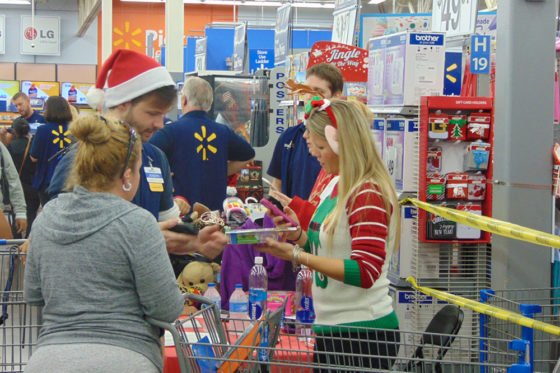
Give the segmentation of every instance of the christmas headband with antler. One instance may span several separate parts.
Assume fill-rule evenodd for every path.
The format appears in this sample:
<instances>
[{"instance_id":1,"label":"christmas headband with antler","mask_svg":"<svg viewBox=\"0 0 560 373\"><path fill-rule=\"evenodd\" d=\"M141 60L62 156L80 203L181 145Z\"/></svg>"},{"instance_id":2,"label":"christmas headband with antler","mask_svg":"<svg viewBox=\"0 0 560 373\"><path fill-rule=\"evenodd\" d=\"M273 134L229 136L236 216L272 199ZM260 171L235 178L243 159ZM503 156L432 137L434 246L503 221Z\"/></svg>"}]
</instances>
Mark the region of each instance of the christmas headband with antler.
<instances>
[{"instance_id":1,"label":"christmas headband with antler","mask_svg":"<svg viewBox=\"0 0 560 373\"><path fill-rule=\"evenodd\" d=\"M331 104L330 100L321 98L316 96L307 102L305 110L305 118L306 120L311 116L314 111L325 111L329 118L332 124L325 127L325 137L329 145L335 154L339 155L339 147L338 136L337 131L338 127L335 115L330 106Z\"/></svg>"}]
</instances>

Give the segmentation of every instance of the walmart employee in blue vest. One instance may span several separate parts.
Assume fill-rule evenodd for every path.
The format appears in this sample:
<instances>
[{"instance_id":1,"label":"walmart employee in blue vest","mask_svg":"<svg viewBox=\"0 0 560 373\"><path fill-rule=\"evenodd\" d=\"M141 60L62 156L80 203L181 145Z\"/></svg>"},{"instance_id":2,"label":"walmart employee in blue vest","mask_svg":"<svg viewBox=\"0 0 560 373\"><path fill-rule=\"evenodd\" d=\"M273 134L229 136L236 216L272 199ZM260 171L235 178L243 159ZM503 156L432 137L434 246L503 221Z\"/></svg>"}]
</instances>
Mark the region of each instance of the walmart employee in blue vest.
<instances>
[{"instance_id":1,"label":"walmart employee in blue vest","mask_svg":"<svg viewBox=\"0 0 560 373\"><path fill-rule=\"evenodd\" d=\"M179 209L172 196L173 187L167 158L159 149L148 142L153 133L162 128L164 115L170 110L176 99L175 83L166 69L151 58L133 51L120 49L115 51L104 63L98 75L96 85L87 95L88 103L92 108L99 109L103 107L108 108L106 115L128 123L133 128L143 142L142 151L142 164L140 170L140 183L132 202L150 212L159 223L166 243L167 251L171 254L186 254L197 251L211 260L220 254L226 243L225 237L216 226L204 228L197 236L193 236L169 231L178 222ZM64 190L69 169L77 151L71 150L59 163L52 178L49 193L52 197Z\"/></svg>"},{"instance_id":2,"label":"walmart employee in blue vest","mask_svg":"<svg viewBox=\"0 0 560 373\"><path fill-rule=\"evenodd\" d=\"M222 202L226 197L227 177L238 172L255 157L255 153L250 144L228 127L218 123L209 118L207 114L213 103L213 92L209 83L205 80L198 77L190 77L185 81L182 93L182 111L183 115L178 121L164 127L154 134L150 142L159 148L167 155L173 175L174 195L186 198L191 205L197 202L204 204L212 210L218 210L222 208Z\"/></svg>"}]
</instances>

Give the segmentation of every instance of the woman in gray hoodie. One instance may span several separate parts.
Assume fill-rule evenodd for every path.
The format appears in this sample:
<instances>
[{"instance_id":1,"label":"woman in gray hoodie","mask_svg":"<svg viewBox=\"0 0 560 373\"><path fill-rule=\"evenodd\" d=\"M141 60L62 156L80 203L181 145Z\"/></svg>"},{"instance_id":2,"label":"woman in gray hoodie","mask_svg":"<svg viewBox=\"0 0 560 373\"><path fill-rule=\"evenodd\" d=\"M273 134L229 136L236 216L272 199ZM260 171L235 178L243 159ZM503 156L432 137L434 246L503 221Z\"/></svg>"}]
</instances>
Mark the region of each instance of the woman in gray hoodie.
<instances>
[{"instance_id":1,"label":"woman in gray hoodie","mask_svg":"<svg viewBox=\"0 0 560 373\"><path fill-rule=\"evenodd\" d=\"M25 272L24 293L26 302L43 307L43 321L38 340L38 347L30 360L25 372L161 372L160 330L144 321L149 317L171 322L179 316L183 308L183 300L176 284L162 234L154 217L147 211L129 202L135 194L139 183L141 160L141 142L128 124L96 116L78 118L70 127L72 134L80 141L68 186L72 192L63 194L46 205L33 226Z\"/></svg>"}]
</instances>

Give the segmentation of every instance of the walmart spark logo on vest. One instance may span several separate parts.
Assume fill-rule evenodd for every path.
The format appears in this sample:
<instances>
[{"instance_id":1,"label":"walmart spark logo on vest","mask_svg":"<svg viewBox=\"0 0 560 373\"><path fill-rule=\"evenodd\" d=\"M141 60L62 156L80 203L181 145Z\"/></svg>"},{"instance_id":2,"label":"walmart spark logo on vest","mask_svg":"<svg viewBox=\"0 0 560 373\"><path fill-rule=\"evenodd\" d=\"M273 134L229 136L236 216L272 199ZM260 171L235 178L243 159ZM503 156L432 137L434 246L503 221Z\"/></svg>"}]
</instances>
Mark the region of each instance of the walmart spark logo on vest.
<instances>
[{"instance_id":1,"label":"walmart spark logo on vest","mask_svg":"<svg viewBox=\"0 0 560 373\"><path fill-rule=\"evenodd\" d=\"M197 146L197 153L202 153L202 160L208 160L207 151L208 150L214 154L217 152L217 148L209 143L217 138L216 133L211 133L207 138L207 133L206 126L201 126L201 133L195 132L194 136L201 144Z\"/></svg>"},{"instance_id":2,"label":"walmart spark logo on vest","mask_svg":"<svg viewBox=\"0 0 560 373\"><path fill-rule=\"evenodd\" d=\"M62 125L59 125L59 131L53 130L51 132L55 137L53 140L53 144L57 144L58 143L61 149L65 147L65 142L70 145L71 141L67 136L69 135L69 131L64 131Z\"/></svg>"}]
</instances>

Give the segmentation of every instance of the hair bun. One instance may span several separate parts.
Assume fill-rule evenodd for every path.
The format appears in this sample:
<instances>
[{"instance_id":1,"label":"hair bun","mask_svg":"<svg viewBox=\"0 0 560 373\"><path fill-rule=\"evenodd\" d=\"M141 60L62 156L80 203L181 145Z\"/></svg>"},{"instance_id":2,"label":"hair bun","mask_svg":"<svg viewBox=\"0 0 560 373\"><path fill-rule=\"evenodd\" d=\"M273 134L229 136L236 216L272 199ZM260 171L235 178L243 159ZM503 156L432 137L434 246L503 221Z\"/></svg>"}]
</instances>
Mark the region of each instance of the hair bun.
<instances>
[{"instance_id":1,"label":"hair bun","mask_svg":"<svg viewBox=\"0 0 560 373\"><path fill-rule=\"evenodd\" d=\"M112 132L109 122L98 116L92 115L80 117L73 121L70 127L71 134L81 141L86 143L97 144L103 144L110 140Z\"/></svg>"}]
</instances>

